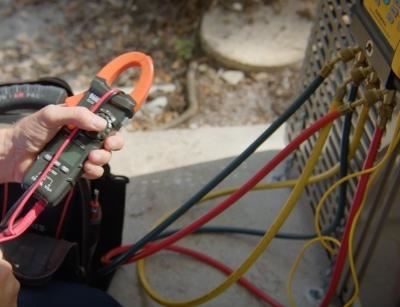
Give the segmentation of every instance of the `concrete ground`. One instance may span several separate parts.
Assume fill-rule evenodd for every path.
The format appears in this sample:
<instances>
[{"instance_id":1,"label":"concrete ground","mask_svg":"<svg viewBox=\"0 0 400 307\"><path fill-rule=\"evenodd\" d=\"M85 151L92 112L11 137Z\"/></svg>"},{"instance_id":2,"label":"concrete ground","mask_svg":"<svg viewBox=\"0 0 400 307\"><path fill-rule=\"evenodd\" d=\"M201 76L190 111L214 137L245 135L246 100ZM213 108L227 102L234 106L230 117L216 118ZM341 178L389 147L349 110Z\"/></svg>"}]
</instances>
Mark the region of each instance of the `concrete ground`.
<instances>
[{"instance_id":1,"label":"concrete ground","mask_svg":"<svg viewBox=\"0 0 400 307\"><path fill-rule=\"evenodd\" d=\"M152 132L123 132L126 142L124 150L114 154L111 165L114 173L127 175L131 178L127 193L127 203L124 236L124 243L134 242L147 232L150 228L164 213L181 204L197 191L236 155L240 152L266 128L261 126L245 127L203 128L192 130L176 130ZM165 297L177 299L187 299L206 292L221 282L224 276L213 269L186 257L165 252L161 252L148 260L147 270L152 285ZM289 269L303 243L275 239L262 257L246 275L252 282L287 306L286 283ZM210 224L250 227L266 230L273 220L281 205L288 196L289 190L275 190L250 193ZM236 235L196 235L184 239L179 244L207 253L233 267L237 267L256 244L259 238ZM299 306L314 306L318 303L309 294L310 289L320 289L327 265L326 258L319 248L312 248L306 255L295 278L294 293ZM139 283L134 264L118 269L109 291L115 298L125 306L159 306L147 296ZM284 145L284 132L282 128L273 139L265 144L226 181L221 187L241 184L272 157L275 152ZM225 293L205 306L262 306L263 304L241 287L234 285ZM312 217L310 208L304 203L300 203L283 228L288 232L308 233L312 231ZM216 200L192 209L183 217L177 221L174 227L185 225L217 203ZM284 174L284 167L281 167L265 180L271 180Z\"/></svg>"},{"instance_id":2,"label":"concrete ground","mask_svg":"<svg viewBox=\"0 0 400 307\"><path fill-rule=\"evenodd\" d=\"M220 7L216 7L206 12L202 20L200 32L200 37L203 49L212 57L226 66L231 68L250 71L259 71L285 68L286 66L300 63L303 59L308 37L312 24L312 19L304 16L306 1L275 1L278 7L271 3L267 5L258 5L237 11ZM311 15L314 8L309 8Z\"/></svg>"}]
</instances>

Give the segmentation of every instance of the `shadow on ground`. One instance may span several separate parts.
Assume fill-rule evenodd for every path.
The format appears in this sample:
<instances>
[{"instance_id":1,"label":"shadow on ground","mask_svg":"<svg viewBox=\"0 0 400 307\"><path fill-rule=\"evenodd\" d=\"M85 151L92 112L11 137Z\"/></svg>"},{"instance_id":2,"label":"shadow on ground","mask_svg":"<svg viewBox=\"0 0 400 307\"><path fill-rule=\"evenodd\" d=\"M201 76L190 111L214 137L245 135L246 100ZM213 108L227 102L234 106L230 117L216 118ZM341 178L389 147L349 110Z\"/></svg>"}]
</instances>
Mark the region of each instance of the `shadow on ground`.
<instances>
[{"instance_id":1,"label":"shadow on ground","mask_svg":"<svg viewBox=\"0 0 400 307\"><path fill-rule=\"evenodd\" d=\"M183 203L232 159L228 158L173 169L130 178L127 194L127 205L125 218L124 243L137 241L166 212ZM148 259L147 271L152 285L168 298L181 299L190 298L206 292L222 281L223 275L185 256L162 252ZM276 239L246 276L259 287L286 305L286 282L289 268L303 243ZM208 225L220 225L258 228L265 230L270 225L289 193L288 189L251 192L216 219ZM206 253L233 267L237 267L255 246L260 238L237 235L192 235L178 243ZM311 288L319 288L324 270L327 264L325 255L319 247L308 252L295 278L294 291L299 306L311 306L317 304L307 294ZM109 292L125 306L159 306L148 298L139 284L133 264L118 270ZM246 162L225 182L220 187L228 187L240 184L252 175L271 158L275 151L263 151L255 154ZM205 306L264 306L242 287L234 285L224 294ZM300 202L282 229L287 232L306 233L312 232L312 212L305 202ZM220 200L215 200L210 202L196 206L174 224L174 228L185 225L205 212ZM283 171L281 166L265 180L271 180L276 176L281 176Z\"/></svg>"}]
</instances>

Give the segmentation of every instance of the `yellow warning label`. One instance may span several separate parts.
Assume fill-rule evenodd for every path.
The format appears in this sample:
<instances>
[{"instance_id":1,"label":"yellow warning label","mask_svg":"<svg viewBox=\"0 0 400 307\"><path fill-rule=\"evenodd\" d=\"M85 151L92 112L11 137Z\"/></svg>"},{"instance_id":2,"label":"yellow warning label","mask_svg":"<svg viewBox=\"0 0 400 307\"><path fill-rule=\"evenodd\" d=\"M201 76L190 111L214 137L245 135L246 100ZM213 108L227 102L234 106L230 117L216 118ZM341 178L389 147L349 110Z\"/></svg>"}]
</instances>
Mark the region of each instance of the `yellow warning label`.
<instances>
[{"instance_id":1,"label":"yellow warning label","mask_svg":"<svg viewBox=\"0 0 400 307\"><path fill-rule=\"evenodd\" d=\"M396 48L399 44L400 40L400 0L364 0L363 4L366 9L390 44L394 51Z\"/></svg>"}]
</instances>

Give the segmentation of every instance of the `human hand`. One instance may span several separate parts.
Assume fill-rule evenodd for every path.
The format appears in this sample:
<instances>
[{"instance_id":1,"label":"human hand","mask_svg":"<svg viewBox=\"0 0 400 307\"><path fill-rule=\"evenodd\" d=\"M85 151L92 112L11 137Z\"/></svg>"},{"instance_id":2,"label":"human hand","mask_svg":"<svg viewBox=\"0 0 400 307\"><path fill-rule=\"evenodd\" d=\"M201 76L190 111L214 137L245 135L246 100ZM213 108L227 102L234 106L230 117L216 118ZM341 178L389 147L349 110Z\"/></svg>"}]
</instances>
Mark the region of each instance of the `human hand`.
<instances>
[{"instance_id":1,"label":"human hand","mask_svg":"<svg viewBox=\"0 0 400 307\"><path fill-rule=\"evenodd\" d=\"M10 181L21 182L25 173L29 168L35 159L37 155L43 148L55 135L62 126L70 124L87 131L100 131L106 128L106 121L93 113L86 108L82 107L68 107L61 105L50 105L32 114L25 117L4 132L5 139L3 147L7 148L8 153L1 168L2 172L3 181ZM91 151L86 162L84 164L84 176L89 179L94 179L100 177L104 171L102 166L110 161L111 155L111 151L120 150L123 146L123 139L118 133L106 138L104 144L104 148Z\"/></svg>"},{"instance_id":2,"label":"human hand","mask_svg":"<svg viewBox=\"0 0 400 307\"><path fill-rule=\"evenodd\" d=\"M0 250L0 307L17 307L17 299L20 287L19 283L14 276L11 264L4 260L2 252Z\"/></svg>"}]
</instances>

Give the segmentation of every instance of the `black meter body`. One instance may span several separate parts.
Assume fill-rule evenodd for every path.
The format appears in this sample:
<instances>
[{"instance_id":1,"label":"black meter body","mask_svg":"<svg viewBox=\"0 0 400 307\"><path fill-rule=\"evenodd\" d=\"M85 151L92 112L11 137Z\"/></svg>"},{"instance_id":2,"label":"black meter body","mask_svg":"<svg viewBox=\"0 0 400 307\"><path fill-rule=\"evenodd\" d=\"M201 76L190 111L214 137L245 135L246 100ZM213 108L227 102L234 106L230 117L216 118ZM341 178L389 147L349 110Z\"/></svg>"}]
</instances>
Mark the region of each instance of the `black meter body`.
<instances>
[{"instance_id":1,"label":"black meter body","mask_svg":"<svg viewBox=\"0 0 400 307\"><path fill-rule=\"evenodd\" d=\"M107 122L107 126L105 130L101 132L91 132L80 130L58 159L46 177L39 186L34 195L37 198L44 201L48 206L55 206L62 200L77 181L83 172L83 164L92 150L102 148L105 137L111 133L120 129L124 121L133 116L135 102L130 96L121 92L112 97L102 105L95 113L104 118ZM25 175L22 185L26 188L30 187L37 179L46 167L58 149L70 133L69 129L65 127L47 144ZM84 96L78 105L89 108L100 99L100 97L110 90L110 88L103 79L96 77L92 83L90 89Z\"/></svg>"}]
</instances>

